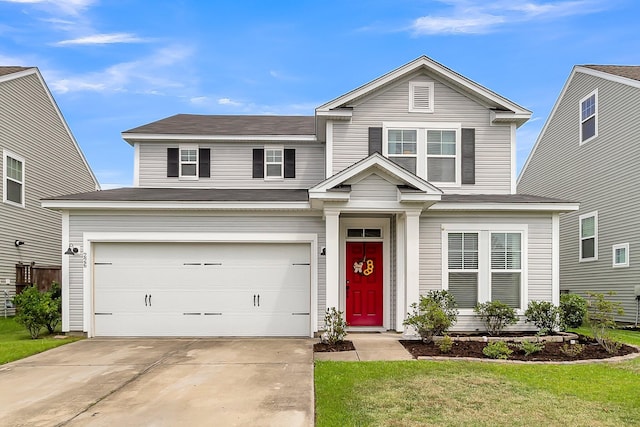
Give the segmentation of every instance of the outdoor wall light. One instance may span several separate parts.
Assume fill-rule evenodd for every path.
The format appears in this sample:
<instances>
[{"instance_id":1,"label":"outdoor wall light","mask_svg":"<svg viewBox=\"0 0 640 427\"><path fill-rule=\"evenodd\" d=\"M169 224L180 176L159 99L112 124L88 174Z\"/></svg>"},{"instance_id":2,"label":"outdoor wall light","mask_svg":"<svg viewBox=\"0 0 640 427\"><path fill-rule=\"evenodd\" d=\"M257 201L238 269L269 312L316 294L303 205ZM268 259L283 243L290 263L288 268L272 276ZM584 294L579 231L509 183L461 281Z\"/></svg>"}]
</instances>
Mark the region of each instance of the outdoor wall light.
<instances>
[{"instance_id":1,"label":"outdoor wall light","mask_svg":"<svg viewBox=\"0 0 640 427\"><path fill-rule=\"evenodd\" d=\"M25 244L25 242L20 240L15 240L14 243L15 246L17 247L21 246Z\"/></svg>"},{"instance_id":2,"label":"outdoor wall light","mask_svg":"<svg viewBox=\"0 0 640 427\"><path fill-rule=\"evenodd\" d=\"M66 255L74 255L78 253L78 248L74 247L75 246L71 243L70 242L68 249L63 253Z\"/></svg>"}]
</instances>

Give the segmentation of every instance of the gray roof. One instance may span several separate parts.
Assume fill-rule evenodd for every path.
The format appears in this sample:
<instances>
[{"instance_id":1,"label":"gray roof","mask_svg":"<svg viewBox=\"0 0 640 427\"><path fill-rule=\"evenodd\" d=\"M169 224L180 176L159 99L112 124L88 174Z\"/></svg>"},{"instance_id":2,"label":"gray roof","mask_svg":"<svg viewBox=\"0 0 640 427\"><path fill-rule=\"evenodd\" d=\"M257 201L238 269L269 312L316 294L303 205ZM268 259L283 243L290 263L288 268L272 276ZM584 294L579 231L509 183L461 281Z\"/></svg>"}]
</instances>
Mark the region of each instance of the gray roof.
<instances>
[{"instance_id":1,"label":"gray roof","mask_svg":"<svg viewBox=\"0 0 640 427\"><path fill-rule=\"evenodd\" d=\"M570 201L546 197L523 194L473 194L469 195L453 194L444 194L441 198L441 202L462 203L559 203L575 203Z\"/></svg>"},{"instance_id":2,"label":"gray roof","mask_svg":"<svg viewBox=\"0 0 640 427\"><path fill-rule=\"evenodd\" d=\"M273 202L289 202L308 201L308 192L304 189L199 189L174 188L121 188L115 189L51 197L43 200L83 201L124 202L152 201L165 202Z\"/></svg>"},{"instance_id":3,"label":"gray roof","mask_svg":"<svg viewBox=\"0 0 640 427\"><path fill-rule=\"evenodd\" d=\"M603 72L610 74L619 76L631 79L640 81L640 66L631 66L609 65L584 65L584 67Z\"/></svg>"},{"instance_id":4,"label":"gray roof","mask_svg":"<svg viewBox=\"0 0 640 427\"><path fill-rule=\"evenodd\" d=\"M0 66L0 76L8 75L11 74L27 70L34 67L9 66Z\"/></svg>"},{"instance_id":5,"label":"gray roof","mask_svg":"<svg viewBox=\"0 0 640 427\"><path fill-rule=\"evenodd\" d=\"M208 115L178 114L123 132L125 133L187 135L311 135L315 134L315 116L280 116L258 115Z\"/></svg>"}]
</instances>

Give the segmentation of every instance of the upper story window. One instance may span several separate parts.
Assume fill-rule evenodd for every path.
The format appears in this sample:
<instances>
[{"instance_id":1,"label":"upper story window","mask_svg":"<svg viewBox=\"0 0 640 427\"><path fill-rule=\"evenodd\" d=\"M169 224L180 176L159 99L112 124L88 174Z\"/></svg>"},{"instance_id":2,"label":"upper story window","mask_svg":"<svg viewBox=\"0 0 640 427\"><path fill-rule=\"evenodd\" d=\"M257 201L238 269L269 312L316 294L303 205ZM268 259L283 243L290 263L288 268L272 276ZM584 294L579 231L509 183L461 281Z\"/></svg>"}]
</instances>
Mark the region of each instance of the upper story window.
<instances>
[{"instance_id":1,"label":"upper story window","mask_svg":"<svg viewBox=\"0 0 640 427\"><path fill-rule=\"evenodd\" d=\"M596 90L580 101L580 144L584 143L597 136L598 127L597 120L597 110L598 112L597 103L597 90Z\"/></svg>"},{"instance_id":2,"label":"upper story window","mask_svg":"<svg viewBox=\"0 0 640 427\"><path fill-rule=\"evenodd\" d=\"M617 244L612 246L612 263L613 267L629 267L629 243L625 243L623 244Z\"/></svg>"},{"instance_id":3,"label":"upper story window","mask_svg":"<svg viewBox=\"0 0 640 427\"><path fill-rule=\"evenodd\" d=\"M24 170L25 164L24 158L4 150L3 173L4 188L3 195L3 201L7 203L23 207L25 206L24 194L25 180L24 182L25 172Z\"/></svg>"},{"instance_id":4,"label":"upper story window","mask_svg":"<svg viewBox=\"0 0 640 427\"><path fill-rule=\"evenodd\" d=\"M174 177L183 180L196 180L199 178L209 178L211 173L211 157L209 148L203 148L193 145L187 145L189 146L171 147L167 148L167 177Z\"/></svg>"},{"instance_id":5,"label":"upper story window","mask_svg":"<svg viewBox=\"0 0 640 427\"><path fill-rule=\"evenodd\" d=\"M587 261L594 261L598 259L598 216L597 212L587 213L579 217L580 238L579 258L580 262Z\"/></svg>"},{"instance_id":6,"label":"upper story window","mask_svg":"<svg viewBox=\"0 0 640 427\"><path fill-rule=\"evenodd\" d=\"M283 159L283 148L267 148L264 150L265 156L264 166L265 170L265 179L282 179L283 177L284 162Z\"/></svg>"},{"instance_id":7,"label":"upper story window","mask_svg":"<svg viewBox=\"0 0 640 427\"><path fill-rule=\"evenodd\" d=\"M437 185L452 186L460 185L461 179L461 129L459 124L443 123L390 123L385 126L383 150L383 154L404 168L424 179Z\"/></svg>"},{"instance_id":8,"label":"upper story window","mask_svg":"<svg viewBox=\"0 0 640 427\"><path fill-rule=\"evenodd\" d=\"M432 113L434 110L434 82L409 82L409 112L421 112Z\"/></svg>"}]
</instances>

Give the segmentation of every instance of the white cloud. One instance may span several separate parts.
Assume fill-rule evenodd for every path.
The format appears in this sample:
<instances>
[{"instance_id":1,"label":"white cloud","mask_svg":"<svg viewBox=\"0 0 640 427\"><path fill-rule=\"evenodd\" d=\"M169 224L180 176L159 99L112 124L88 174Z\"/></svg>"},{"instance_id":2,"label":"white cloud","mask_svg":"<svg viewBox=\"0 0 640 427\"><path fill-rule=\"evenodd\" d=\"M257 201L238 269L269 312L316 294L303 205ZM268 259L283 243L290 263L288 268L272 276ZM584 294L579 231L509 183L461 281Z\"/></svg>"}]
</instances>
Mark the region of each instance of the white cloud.
<instances>
[{"instance_id":1,"label":"white cloud","mask_svg":"<svg viewBox=\"0 0 640 427\"><path fill-rule=\"evenodd\" d=\"M94 0L0 0L2 2L22 4L40 5L57 12L68 15L77 15L84 11L96 1Z\"/></svg>"},{"instance_id":2,"label":"white cloud","mask_svg":"<svg viewBox=\"0 0 640 427\"><path fill-rule=\"evenodd\" d=\"M244 105L241 102L235 101L229 98L221 98L216 102L221 105L225 105L237 107Z\"/></svg>"},{"instance_id":3,"label":"white cloud","mask_svg":"<svg viewBox=\"0 0 640 427\"><path fill-rule=\"evenodd\" d=\"M410 27L411 31L417 35L450 34L481 34L496 31L509 24L520 24L528 22L544 20L553 20L569 16L594 13L604 9L602 2L597 0L573 0L549 2L539 1L505 0L475 2L468 0L440 0L440 2L449 5L452 9L445 13L422 16L414 20Z\"/></svg>"},{"instance_id":4,"label":"white cloud","mask_svg":"<svg viewBox=\"0 0 640 427\"><path fill-rule=\"evenodd\" d=\"M127 33L112 33L110 34L98 34L66 40L55 43L56 46L79 45L97 45L121 43L136 43L145 42L145 40L133 34Z\"/></svg>"},{"instance_id":5,"label":"white cloud","mask_svg":"<svg viewBox=\"0 0 640 427\"><path fill-rule=\"evenodd\" d=\"M210 100L209 97L203 96L200 96L196 97L191 97L189 100L189 102L195 105L205 105L209 104Z\"/></svg>"}]
</instances>

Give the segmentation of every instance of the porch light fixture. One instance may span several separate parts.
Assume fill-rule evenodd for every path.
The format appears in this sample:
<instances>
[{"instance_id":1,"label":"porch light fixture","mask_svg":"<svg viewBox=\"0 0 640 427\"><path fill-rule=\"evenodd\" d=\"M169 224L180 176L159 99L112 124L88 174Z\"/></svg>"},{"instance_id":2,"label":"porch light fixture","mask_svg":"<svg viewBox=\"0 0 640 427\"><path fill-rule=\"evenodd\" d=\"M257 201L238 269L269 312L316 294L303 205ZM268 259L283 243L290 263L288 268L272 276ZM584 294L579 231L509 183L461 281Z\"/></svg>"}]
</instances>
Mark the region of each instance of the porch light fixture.
<instances>
[{"instance_id":1,"label":"porch light fixture","mask_svg":"<svg viewBox=\"0 0 640 427\"><path fill-rule=\"evenodd\" d=\"M18 247L19 247L25 244L25 242L20 240L15 240L14 243L15 246Z\"/></svg>"},{"instance_id":2,"label":"porch light fixture","mask_svg":"<svg viewBox=\"0 0 640 427\"><path fill-rule=\"evenodd\" d=\"M70 242L68 249L63 253L66 255L74 255L78 253L78 248L74 247L75 246L71 243Z\"/></svg>"}]
</instances>

